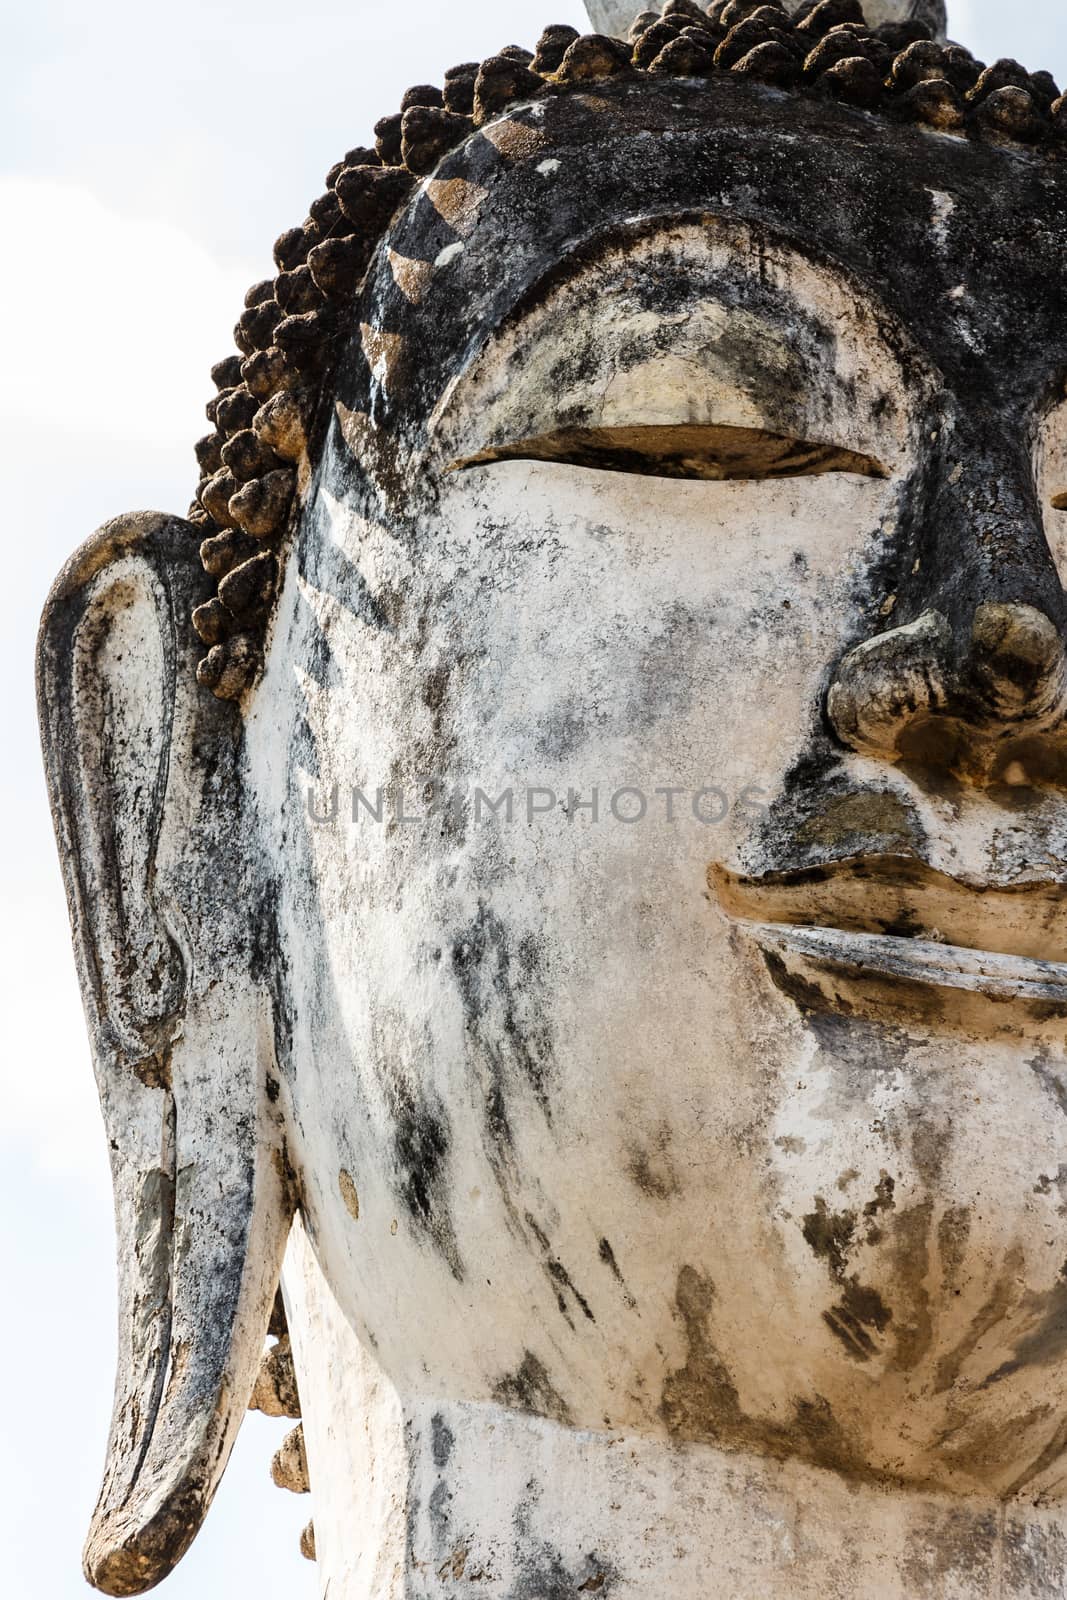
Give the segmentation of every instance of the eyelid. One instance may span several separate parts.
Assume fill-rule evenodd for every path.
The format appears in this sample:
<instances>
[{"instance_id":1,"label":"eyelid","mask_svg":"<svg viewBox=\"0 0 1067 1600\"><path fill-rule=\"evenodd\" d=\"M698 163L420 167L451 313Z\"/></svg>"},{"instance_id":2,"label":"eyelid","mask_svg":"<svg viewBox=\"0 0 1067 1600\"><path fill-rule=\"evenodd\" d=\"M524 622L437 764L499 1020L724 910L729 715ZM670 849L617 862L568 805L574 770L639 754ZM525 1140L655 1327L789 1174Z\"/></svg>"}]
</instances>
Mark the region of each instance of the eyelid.
<instances>
[{"instance_id":1,"label":"eyelid","mask_svg":"<svg viewBox=\"0 0 1067 1600\"><path fill-rule=\"evenodd\" d=\"M706 423L558 429L540 436L488 446L471 455L451 462L446 470L454 471L505 460L540 460L589 468L665 478L728 481L808 476L830 472L845 472L886 479L889 470L874 457L830 445L747 427Z\"/></svg>"},{"instance_id":2,"label":"eyelid","mask_svg":"<svg viewBox=\"0 0 1067 1600\"><path fill-rule=\"evenodd\" d=\"M1067 488L1053 493L1050 497L1050 505L1053 510L1060 511L1067 511Z\"/></svg>"}]
</instances>

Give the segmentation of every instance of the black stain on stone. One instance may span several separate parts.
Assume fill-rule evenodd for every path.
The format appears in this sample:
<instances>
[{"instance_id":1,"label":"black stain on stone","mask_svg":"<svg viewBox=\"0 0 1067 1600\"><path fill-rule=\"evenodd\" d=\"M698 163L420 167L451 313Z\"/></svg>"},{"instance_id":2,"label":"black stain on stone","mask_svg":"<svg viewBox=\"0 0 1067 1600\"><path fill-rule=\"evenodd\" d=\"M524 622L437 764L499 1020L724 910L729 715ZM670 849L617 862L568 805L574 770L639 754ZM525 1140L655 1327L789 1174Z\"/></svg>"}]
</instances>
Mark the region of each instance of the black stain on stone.
<instances>
[{"instance_id":1,"label":"black stain on stone","mask_svg":"<svg viewBox=\"0 0 1067 1600\"><path fill-rule=\"evenodd\" d=\"M947 1206L938 1224L937 1233L937 1243L943 1281L947 1287L953 1287L958 1280L962 1269L971 1228L971 1216L967 1206Z\"/></svg>"},{"instance_id":2,"label":"black stain on stone","mask_svg":"<svg viewBox=\"0 0 1067 1600\"><path fill-rule=\"evenodd\" d=\"M490 1085L485 1100L485 1124L491 1148L500 1151L512 1151L514 1142L513 1135L500 1082L494 1080Z\"/></svg>"},{"instance_id":3,"label":"black stain on stone","mask_svg":"<svg viewBox=\"0 0 1067 1600\"><path fill-rule=\"evenodd\" d=\"M591 1322L595 1322L595 1317L586 1299L576 1287L568 1272L556 1258L550 1258L546 1263L546 1269L552 1282L572 1297L580 1309L585 1318Z\"/></svg>"},{"instance_id":4,"label":"black stain on stone","mask_svg":"<svg viewBox=\"0 0 1067 1600\"><path fill-rule=\"evenodd\" d=\"M444 661L426 673L423 679L421 695L423 703L431 713L433 741L435 752L445 751L453 740L445 726L445 711L452 668L452 662Z\"/></svg>"},{"instance_id":5,"label":"black stain on stone","mask_svg":"<svg viewBox=\"0 0 1067 1600\"><path fill-rule=\"evenodd\" d=\"M449 1541L450 1513L452 1494L445 1480L441 1478L435 1485L430 1495L427 1508L434 1548L439 1551L446 1547Z\"/></svg>"},{"instance_id":6,"label":"black stain on stone","mask_svg":"<svg viewBox=\"0 0 1067 1600\"><path fill-rule=\"evenodd\" d=\"M599 1240L598 1254L601 1261L607 1266L621 1286L624 1282L611 1245L606 1237Z\"/></svg>"},{"instance_id":7,"label":"black stain on stone","mask_svg":"<svg viewBox=\"0 0 1067 1600\"><path fill-rule=\"evenodd\" d=\"M451 1140L447 1115L441 1105L427 1093L417 1091L409 1079L395 1075L389 1085L393 1151L398 1195L416 1231L430 1239L446 1260L454 1277L462 1281L463 1275L450 1209L448 1159Z\"/></svg>"},{"instance_id":8,"label":"black stain on stone","mask_svg":"<svg viewBox=\"0 0 1067 1600\"><path fill-rule=\"evenodd\" d=\"M1021 1417L1012 1418L1013 1425L1009 1439L1005 1440L1003 1449L998 1452L997 1463L1003 1462L1009 1451L1017 1454L1021 1442L1035 1424L1040 1426L1045 1442L1043 1446L1011 1484L1008 1490L1008 1494L1019 1494L1045 1471L1059 1463L1067 1449L1067 1421L1061 1419L1049 1438L1046 1433L1047 1422L1051 1409L1048 1405L1043 1405Z\"/></svg>"},{"instance_id":9,"label":"black stain on stone","mask_svg":"<svg viewBox=\"0 0 1067 1600\"><path fill-rule=\"evenodd\" d=\"M448 1151L448 1139L444 1122L425 1109L416 1109L411 1103L398 1107L395 1114L394 1136L396 1160L402 1176L402 1191L410 1214L420 1225L429 1226L433 1218L433 1192L438 1187Z\"/></svg>"},{"instance_id":10,"label":"black stain on stone","mask_svg":"<svg viewBox=\"0 0 1067 1600\"><path fill-rule=\"evenodd\" d=\"M810 1017L808 1026L824 1052L833 1057L834 1063L856 1073L886 1072L906 1068L917 1044L923 1042L912 1038L905 1030L864 1017L832 1014L823 1014Z\"/></svg>"},{"instance_id":11,"label":"black stain on stone","mask_svg":"<svg viewBox=\"0 0 1067 1600\"><path fill-rule=\"evenodd\" d=\"M803 1236L814 1254L827 1261L834 1277L841 1278L845 1270L847 1255L855 1236L857 1217L854 1211L831 1212L824 1198L820 1196L815 1199L815 1210L803 1218L802 1228Z\"/></svg>"},{"instance_id":12,"label":"black stain on stone","mask_svg":"<svg viewBox=\"0 0 1067 1600\"><path fill-rule=\"evenodd\" d=\"M870 1218L877 1216L879 1212L892 1210L894 1206L895 1181L890 1175L883 1171L876 1187L875 1197L864 1206L864 1216Z\"/></svg>"},{"instance_id":13,"label":"black stain on stone","mask_svg":"<svg viewBox=\"0 0 1067 1600\"><path fill-rule=\"evenodd\" d=\"M637 690L630 698L626 708L627 733L630 737L653 728L656 723L671 718L681 718L686 712L692 696L692 686L687 674L678 671L678 663L690 659L694 652L702 649L709 652L716 648L714 615L693 609L678 600L666 608L659 631L643 648L635 681Z\"/></svg>"},{"instance_id":14,"label":"black stain on stone","mask_svg":"<svg viewBox=\"0 0 1067 1600\"><path fill-rule=\"evenodd\" d=\"M855 1359L865 1362L878 1348L868 1329L883 1333L891 1320L891 1314L876 1290L861 1285L854 1279L845 1285L841 1301L823 1313L825 1323Z\"/></svg>"},{"instance_id":15,"label":"black stain on stone","mask_svg":"<svg viewBox=\"0 0 1067 1600\"><path fill-rule=\"evenodd\" d=\"M431 1447L434 1464L438 1470L443 1470L447 1465L454 1447L454 1435L445 1422L442 1414L438 1412L431 1419Z\"/></svg>"},{"instance_id":16,"label":"black stain on stone","mask_svg":"<svg viewBox=\"0 0 1067 1600\"><path fill-rule=\"evenodd\" d=\"M297 550L298 571L301 577L315 590L329 594L354 617L377 631L389 629L389 620L359 569L334 538L324 537L311 523L307 536L300 539Z\"/></svg>"},{"instance_id":17,"label":"black stain on stone","mask_svg":"<svg viewBox=\"0 0 1067 1600\"><path fill-rule=\"evenodd\" d=\"M576 1595L596 1594L607 1598L617 1586L617 1572L614 1565L592 1552L572 1565L568 1565L560 1551L545 1541L539 1540L530 1546L516 1551L517 1575L506 1600L573 1600Z\"/></svg>"},{"instance_id":18,"label":"black stain on stone","mask_svg":"<svg viewBox=\"0 0 1067 1600\"><path fill-rule=\"evenodd\" d=\"M645 1144L632 1144L627 1151L627 1172L638 1189L649 1198L661 1202L666 1201L681 1193L681 1185L671 1155L672 1131L665 1121L654 1131Z\"/></svg>"},{"instance_id":19,"label":"black stain on stone","mask_svg":"<svg viewBox=\"0 0 1067 1600\"><path fill-rule=\"evenodd\" d=\"M1011 1313L1017 1301L1019 1280L1024 1268L1024 1254L1018 1246L1013 1246L1004 1256L1004 1269L966 1332L953 1349L939 1360L935 1376L935 1393L943 1393L952 1388L959 1378L964 1365L974 1353L982 1339Z\"/></svg>"},{"instance_id":20,"label":"black stain on stone","mask_svg":"<svg viewBox=\"0 0 1067 1600\"><path fill-rule=\"evenodd\" d=\"M793 1002L803 1014L816 1013L827 1010L833 1005L844 1004L839 999L827 993L816 983L790 970L780 955L772 951L762 949L761 954L773 983L785 997Z\"/></svg>"},{"instance_id":21,"label":"black stain on stone","mask_svg":"<svg viewBox=\"0 0 1067 1600\"><path fill-rule=\"evenodd\" d=\"M1062 1065L1056 1066L1050 1060L1047 1051L1040 1051L1028 1061L1028 1065L1035 1075L1043 1090L1061 1113L1067 1116L1067 1084L1064 1079L1064 1070Z\"/></svg>"},{"instance_id":22,"label":"black stain on stone","mask_svg":"<svg viewBox=\"0 0 1067 1600\"><path fill-rule=\"evenodd\" d=\"M576 698L555 705L539 725L536 746L538 753L548 762L563 762L581 746L589 731L589 713L583 702Z\"/></svg>"},{"instance_id":23,"label":"black stain on stone","mask_svg":"<svg viewBox=\"0 0 1067 1600\"><path fill-rule=\"evenodd\" d=\"M531 1091L547 1123L551 1123L550 1086L554 1063L552 1038L543 997L542 954L538 941L528 932L512 937L494 911L482 901L474 918L451 942L451 966L462 1007L471 1068L482 1083L484 1147L513 1229L520 1235L523 1231L522 1207L519 1198L524 1176L515 1149L510 1099ZM520 1121L528 1114L520 1111Z\"/></svg>"},{"instance_id":24,"label":"black stain on stone","mask_svg":"<svg viewBox=\"0 0 1067 1600\"><path fill-rule=\"evenodd\" d=\"M1054 1174L1040 1173L1034 1184L1032 1193L1047 1196L1055 1191L1059 1197L1059 1203L1056 1208L1056 1214L1061 1217L1067 1216L1067 1163L1059 1163Z\"/></svg>"},{"instance_id":25,"label":"black stain on stone","mask_svg":"<svg viewBox=\"0 0 1067 1600\"><path fill-rule=\"evenodd\" d=\"M627 1285L616 1259L613 1248L607 1238L603 1237L599 1240L598 1251L599 1259L608 1269L623 1292L625 1303L631 1309L635 1309L637 1302Z\"/></svg>"},{"instance_id":26,"label":"black stain on stone","mask_svg":"<svg viewBox=\"0 0 1067 1600\"><path fill-rule=\"evenodd\" d=\"M661 1414L668 1431L673 1437L685 1439L716 1439L736 1428L741 1415L737 1392L726 1366L714 1348L708 1327L715 1297L714 1286L710 1279L691 1266L684 1266L679 1273L676 1291L676 1308L685 1330L688 1352L684 1366L670 1376L664 1386L661 1402Z\"/></svg>"},{"instance_id":27,"label":"black stain on stone","mask_svg":"<svg viewBox=\"0 0 1067 1600\"><path fill-rule=\"evenodd\" d=\"M550 1239L529 1210L525 1214L525 1221L543 1251L550 1251Z\"/></svg>"},{"instance_id":28,"label":"black stain on stone","mask_svg":"<svg viewBox=\"0 0 1067 1600\"><path fill-rule=\"evenodd\" d=\"M493 1398L502 1406L536 1415L569 1426L572 1420L569 1408L554 1386L543 1362L528 1349L519 1367L515 1372L504 1376L493 1387Z\"/></svg>"},{"instance_id":29,"label":"black stain on stone","mask_svg":"<svg viewBox=\"0 0 1067 1600\"><path fill-rule=\"evenodd\" d=\"M553 1060L551 1038L540 1001L541 952L535 939L527 933L513 940L499 917L483 901L473 921L453 940L452 967L458 984L468 1033L479 1046L501 1096L510 1074L515 1071L533 1091L546 1117L550 1117L547 1088Z\"/></svg>"},{"instance_id":30,"label":"black stain on stone","mask_svg":"<svg viewBox=\"0 0 1067 1600\"><path fill-rule=\"evenodd\" d=\"M1062 1363L1067 1353L1067 1261L1052 1289L1043 1294L1030 1293L1024 1299L1024 1310L1037 1320L1033 1329L1016 1344L1011 1359L1001 1364L983 1383L983 1389L996 1383L1026 1367L1045 1368Z\"/></svg>"},{"instance_id":31,"label":"black stain on stone","mask_svg":"<svg viewBox=\"0 0 1067 1600\"><path fill-rule=\"evenodd\" d=\"M1008 1518L1003 1535L1003 1566L1002 1583L1007 1594L1059 1595L1067 1591L1067 1536L1061 1526L1045 1523L1027 1523L1020 1519Z\"/></svg>"},{"instance_id":32,"label":"black stain on stone","mask_svg":"<svg viewBox=\"0 0 1067 1600\"><path fill-rule=\"evenodd\" d=\"M895 1292L895 1311L892 1318L895 1344L893 1364L899 1371L914 1369L927 1355L933 1343L935 1331L928 1283L932 1276L932 1257L935 1234L933 1225L934 1201L929 1198L901 1210L895 1208L887 1235ZM873 1242L874 1229L869 1225L868 1241Z\"/></svg>"},{"instance_id":33,"label":"black stain on stone","mask_svg":"<svg viewBox=\"0 0 1067 1600\"><path fill-rule=\"evenodd\" d=\"M523 1216L526 1224L545 1256L542 1264L553 1290L559 1309L572 1328L574 1324L570 1315L569 1296L589 1321L595 1322L595 1317L586 1299L577 1288L568 1272L551 1252L551 1240L528 1209Z\"/></svg>"},{"instance_id":34,"label":"black stain on stone","mask_svg":"<svg viewBox=\"0 0 1067 1600\"><path fill-rule=\"evenodd\" d=\"M715 1346L710 1326L716 1293L711 1279L689 1264L679 1271L676 1290L676 1313L684 1329L687 1350L684 1364L668 1376L661 1394L660 1415L671 1438L681 1441L714 1443L725 1449L746 1450L778 1460L796 1458L853 1477L875 1482L878 1478L846 1435L824 1396L795 1397L791 1419L785 1422L745 1414L729 1369Z\"/></svg>"},{"instance_id":35,"label":"black stain on stone","mask_svg":"<svg viewBox=\"0 0 1067 1600\"><path fill-rule=\"evenodd\" d=\"M964 1593L992 1595L1002 1591L997 1581L998 1519L995 1514L958 1509L940 1508L931 1511L908 1538L900 1563L901 1576L905 1581L907 1594L919 1600L959 1592L958 1586L965 1585Z\"/></svg>"},{"instance_id":36,"label":"black stain on stone","mask_svg":"<svg viewBox=\"0 0 1067 1600\"><path fill-rule=\"evenodd\" d=\"M538 1505L543 1495L543 1485L535 1478L530 1478L513 1511L515 1581L508 1592L507 1600L571 1600L579 1594L610 1595L618 1580L618 1571L613 1563L603 1558L594 1550L569 1561L555 1544L533 1531Z\"/></svg>"},{"instance_id":37,"label":"black stain on stone","mask_svg":"<svg viewBox=\"0 0 1067 1600\"><path fill-rule=\"evenodd\" d=\"M849 1253L856 1241L859 1219L855 1211L832 1212L821 1195L815 1199L815 1210L802 1219L803 1237L815 1255L825 1261L832 1279L841 1287L842 1293L838 1302L823 1313L824 1322L854 1360L865 1362L879 1349L871 1333L884 1333L893 1316L877 1290L859 1283L858 1275L846 1276ZM868 1223L881 1212L893 1207L893 1180L883 1172L873 1199L863 1210ZM868 1226L868 1242L875 1242L880 1235Z\"/></svg>"}]
</instances>

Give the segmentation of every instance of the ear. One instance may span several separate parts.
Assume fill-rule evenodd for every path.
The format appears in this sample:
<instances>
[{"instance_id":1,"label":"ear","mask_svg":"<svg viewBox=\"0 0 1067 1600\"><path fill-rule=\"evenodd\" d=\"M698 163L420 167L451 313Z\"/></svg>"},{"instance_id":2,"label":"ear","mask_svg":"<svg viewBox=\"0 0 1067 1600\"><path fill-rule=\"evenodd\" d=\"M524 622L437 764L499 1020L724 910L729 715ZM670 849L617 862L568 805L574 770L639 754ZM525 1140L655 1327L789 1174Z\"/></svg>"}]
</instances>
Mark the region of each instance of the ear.
<instances>
[{"instance_id":1,"label":"ear","mask_svg":"<svg viewBox=\"0 0 1067 1600\"><path fill-rule=\"evenodd\" d=\"M104 1481L84 1554L88 1581L112 1596L140 1594L166 1576L196 1535L224 1468L254 1382L292 1213L275 1099L273 1010L267 985L269 922L241 785L241 714L196 685L197 642L187 619L204 594L194 527L180 519L142 512L108 523L67 563L46 604L38 644L38 697L45 765L113 1171L120 1284L120 1342L114 1409Z\"/></svg>"}]
</instances>

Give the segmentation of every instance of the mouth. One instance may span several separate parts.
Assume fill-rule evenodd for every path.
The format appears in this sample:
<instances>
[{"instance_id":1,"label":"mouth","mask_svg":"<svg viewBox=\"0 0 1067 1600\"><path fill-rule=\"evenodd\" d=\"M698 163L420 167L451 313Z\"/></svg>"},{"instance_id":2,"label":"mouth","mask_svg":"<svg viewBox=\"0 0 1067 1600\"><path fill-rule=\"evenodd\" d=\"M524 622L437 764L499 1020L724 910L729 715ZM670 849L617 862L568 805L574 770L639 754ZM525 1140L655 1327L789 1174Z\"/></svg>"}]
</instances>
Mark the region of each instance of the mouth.
<instances>
[{"instance_id":1,"label":"mouth","mask_svg":"<svg viewBox=\"0 0 1067 1600\"><path fill-rule=\"evenodd\" d=\"M729 918L744 925L766 952L842 977L905 981L941 989L969 991L998 1001L1021 1000L1067 1004L1067 885L1043 877L1003 884L967 880L939 872L911 855L884 855L849 858L825 865L746 876L713 865L708 872L709 885Z\"/></svg>"}]
</instances>

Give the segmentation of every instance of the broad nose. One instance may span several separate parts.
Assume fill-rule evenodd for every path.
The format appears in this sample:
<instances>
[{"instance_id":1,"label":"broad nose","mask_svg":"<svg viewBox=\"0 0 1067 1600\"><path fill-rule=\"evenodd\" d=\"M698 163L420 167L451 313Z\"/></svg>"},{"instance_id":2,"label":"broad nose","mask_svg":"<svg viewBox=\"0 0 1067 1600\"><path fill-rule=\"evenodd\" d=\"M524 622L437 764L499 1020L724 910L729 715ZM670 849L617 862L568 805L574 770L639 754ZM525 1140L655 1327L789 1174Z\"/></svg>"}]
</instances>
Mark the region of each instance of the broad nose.
<instances>
[{"instance_id":1,"label":"broad nose","mask_svg":"<svg viewBox=\"0 0 1067 1600\"><path fill-rule=\"evenodd\" d=\"M928 462L906 505L895 609L910 619L903 625L876 632L842 657L831 681L826 708L832 732L848 747L874 756L951 768L961 778L987 783L995 778L1005 747L1021 737L1067 743L1067 667L1065 593L1045 536L1044 520L1037 496L1027 430L1017 419L972 413L941 433L937 457Z\"/></svg>"},{"instance_id":2,"label":"broad nose","mask_svg":"<svg viewBox=\"0 0 1067 1600\"><path fill-rule=\"evenodd\" d=\"M940 732L946 756L959 741L948 737L950 722L976 740L995 742L1011 735L1058 728L1067 722L1067 656L1061 631L1044 611L1025 603L996 601L978 604L961 639L941 610L928 609L912 623L871 638L843 657L830 688L827 705L830 723L839 740L855 750L893 760L934 752Z\"/></svg>"}]
</instances>

